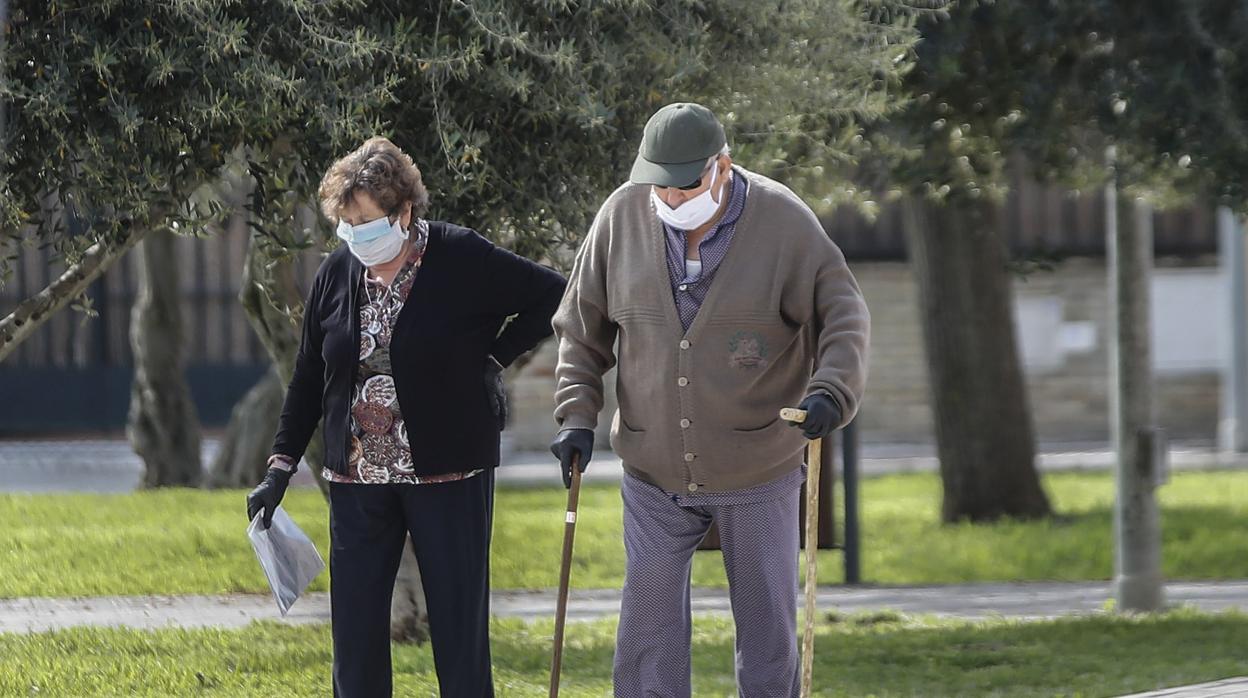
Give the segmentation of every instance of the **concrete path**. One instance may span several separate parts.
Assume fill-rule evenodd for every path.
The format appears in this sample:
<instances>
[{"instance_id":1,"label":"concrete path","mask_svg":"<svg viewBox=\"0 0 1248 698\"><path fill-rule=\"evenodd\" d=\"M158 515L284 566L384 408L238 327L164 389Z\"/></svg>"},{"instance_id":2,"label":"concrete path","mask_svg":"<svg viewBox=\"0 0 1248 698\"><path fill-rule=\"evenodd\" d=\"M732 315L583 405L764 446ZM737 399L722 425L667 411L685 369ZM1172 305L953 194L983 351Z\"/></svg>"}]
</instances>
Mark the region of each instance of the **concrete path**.
<instances>
[{"instance_id":1,"label":"concrete path","mask_svg":"<svg viewBox=\"0 0 1248 698\"><path fill-rule=\"evenodd\" d=\"M127 492L138 488L142 475L142 463L123 438L66 440L0 440L0 492ZM909 472L936 472L938 462L929 444L879 444L863 443L861 449L861 473L866 477ZM552 456L545 452L516 451L503 445L503 467L498 470L498 484L512 487L557 486L561 480ZM1042 444L1038 461L1044 471L1105 470L1112 467L1115 459L1106 444ZM1221 455L1206 444L1172 444L1170 463L1173 470L1229 468L1248 468L1248 456ZM622 476L621 460L609 451L598 451L586 473L586 482L618 482ZM210 464L219 446L217 439L207 438L203 440L203 461ZM301 467L295 483L311 484L310 471Z\"/></svg>"},{"instance_id":2,"label":"concrete path","mask_svg":"<svg viewBox=\"0 0 1248 698\"><path fill-rule=\"evenodd\" d=\"M85 625L145 628L174 627L242 627L255 620L276 620L294 624L329 622L329 599L326 593L313 593L299 600L285 619L281 618L271 597L261 595L108 597L65 599L27 598L0 600L0 632L34 632ZM1113 595L1108 582L1067 583L978 584L934 587L825 587L818 594L819 609L855 613L890 610L906 613L972 619L1003 617L1030 620L1103 612L1105 601ZM1170 604L1190 606L1211 612L1238 609L1248 611L1248 580L1211 583L1172 583L1166 587ZM554 618L556 597L555 590L532 591L495 591L492 600L492 610L495 615L529 620ZM573 590L567 616L572 620L591 620L618 614L620 590ZM691 603L695 613L727 615L731 611L726 589L694 589Z\"/></svg>"},{"instance_id":3,"label":"concrete path","mask_svg":"<svg viewBox=\"0 0 1248 698\"><path fill-rule=\"evenodd\" d=\"M1177 687L1155 691L1121 696L1120 698L1225 698L1248 696L1248 677L1238 677L1207 683Z\"/></svg>"}]
</instances>

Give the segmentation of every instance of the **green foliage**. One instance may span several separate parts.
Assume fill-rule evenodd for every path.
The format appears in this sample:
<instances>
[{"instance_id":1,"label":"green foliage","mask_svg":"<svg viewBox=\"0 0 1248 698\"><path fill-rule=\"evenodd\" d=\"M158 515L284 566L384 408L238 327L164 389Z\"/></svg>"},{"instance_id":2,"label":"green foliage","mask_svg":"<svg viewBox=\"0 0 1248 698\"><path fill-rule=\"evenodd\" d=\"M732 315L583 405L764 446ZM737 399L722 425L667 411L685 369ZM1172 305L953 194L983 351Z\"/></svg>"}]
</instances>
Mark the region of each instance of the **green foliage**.
<instances>
[{"instance_id":1,"label":"green foliage","mask_svg":"<svg viewBox=\"0 0 1248 698\"><path fill-rule=\"evenodd\" d=\"M1064 71L1067 82L1084 95L1083 103L1071 111L1081 121L1094 124L1117 149L1119 175L1139 188L1163 194L1218 198L1241 212L1248 212L1248 185L1243 176L1248 163L1248 107L1241 96L1248 84L1248 7L1231 0L1190 0L1152 5L1119 0L1099 0L1083 3L1065 3L1053 21L1063 34L1085 37L1079 50L1070 52Z\"/></svg>"},{"instance_id":2,"label":"green foliage","mask_svg":"<svg viewBox=\"0 0 1248 698\"><path fill-rule=\"evenodd\" d=\"M828 51L838 58L822 70L816 63L791 71L743 71L755 73L756 95L776 94L769 99L788 99L779 119L769 114L764 98L751 99L748 91L730 88L725 92L750 105L750 109L726 109L732 118L750 118L751 122L738 128L739 157L753 168L788 183L822 214L841 204L852 204L869 215L875 212L870 190L859 187L861 178L856 172L861 156L871 154L863 137L894 118L910 99L903 82L916 63L914 36L923 23L946 17L953 0L871 0L857 4L870 31L853 36L832 38L827 42L790 42L785 47L799 53L806 50ZM818 108L801 108L811 86L822 86L824 104ZM855 91L860 97L846 107L844 98ZM801 26L788 26L783 31L802 32ZM789 16L799 25L806 20L800 15ZM752 118L761 106L763 118ZM761 16L759 21L775 24ZM856 47L846 52L844 45Z\"/></svg>"},{"instance_id":3,"label":"green foliage","mask_svg":"<svg viewBox=\"0 0 1248 698\"><path fill-rule=\"evenodd\" d=\"M897 2L838 0L684 0L668 3L621 0L366 2L359 0L182 0L175 2L113 1L16 3L0 70L0 95L12 113L0 168L0 248L24 234L52 241L65 253L134 225L179 223L181 230L198 230L221 214L191 196L227 168L245 167L259 183L251 201L256 223L284 246L297 245L305 233L293 224L296 208L307 205L326 166L370 135L387 134L417 160L434 195L433 215L471 225L527 255L540 258L579 238L602 197L623 180L646 118L664 102L702 99L722 110L737 141L760 149L773 138L791 139L840 162L861 120L881 117L898 103L894 85L915 34L908 14L885 11Z\"/></svg>"},{"instance_id":4,"label":"green foliage","mask_svg":"<svg viewBox=\"0 0 1248 698\"><path fill-rule=\"evenodd\" d=\"M873 131L867 147L872 183L938 199L1001 197L1010 156L1024 154L1036 175L1078 188L1097 186L1107 177L1106 148L1114 145L1118 178L1138 193L1149 193L1162 204L1213 195L1242 211L1248 211L1248 188L1242 175L1248 163L1248 103L1239 98L1248 85L1248 9L1233 0L1188 0L1161 4L1116 0L1024 2L965 0L939 21L921 21L915 68L904 76L904 87L913 98L903 112Z\"/></svg>"},{"instance_id":5,"label":"green foliage","mask_svg":"<svg viewBox=\"0 0 1248 698\"><path fill-rule=\"evenodd\" d=\"M249 3L225 0L188 0L173 2L22 2L12 5L0 69L0 100L7 102L9 118L0 163L0 251L24 235L52 243L70 259L91 243L124 235L130 226L171 226L194 232L216 213L188 201L198 187L213 180L239 145L269 151L289 131L311 131L331 140L351 143L377 127L376 122L338 119L341 104L349 100L358 108L369 109L388 97L377 83L355 84L346 72L315 58L297 3ZM299 65L313 65L309 75L297 74Z\"/></svg>"},{"instance_id":6,"label":"green foliage","mask_svg":"<svg viewBox=\"0 0 1248 698\"><path fill-rule=\"evenodd\" d=\"M894 61L916 35L908 25L873 21L863 6L848 1L750 2L745 1L650 3L636 1L519 3L496 1L433 3L418 11L407 6L395 22L407 30L404 50L394 57L393 103L379 112L386 126L382 130L417 160L433 193L432 215L475 227L525 255L564 264L602 199L625 179L645 121L661 104L690 99L708 102L721 112L736 143L762 143L777 133L798 132L806 115L829 112L844 119L876 117L896 105L896 97L885 90L885 80L899 69ZM323 167L344 151L303 137L293 147L304 169L289 179L305 200ZM364 15L339 17L340 26L360 26L375 9L373 4ZM334 28L323 47L334 52Z\"/></svg>"},{"instance_id":7,"label":"green foliage","mask_svg":"<svg viewBox=\"0 0 1248 698\"><path fill-rule=\"evenodd\" d=\"M999 3L992 0L964 0L941 15L920 20L921 39L915 49L915 66L903 77L903 88L911 99L900 113L872 129L863 145L864 162L863 177L873 189L920 196L947 203L1001 200L1007 190L1007 157L1033 143L1070 145L1070 130L1079 128L1061 112L1066 95L1059 87L1061 77L1055 73L1056 52L1067 50L1074 37L1053 32L1052 3Z\"/></svg>"}]
</instances>

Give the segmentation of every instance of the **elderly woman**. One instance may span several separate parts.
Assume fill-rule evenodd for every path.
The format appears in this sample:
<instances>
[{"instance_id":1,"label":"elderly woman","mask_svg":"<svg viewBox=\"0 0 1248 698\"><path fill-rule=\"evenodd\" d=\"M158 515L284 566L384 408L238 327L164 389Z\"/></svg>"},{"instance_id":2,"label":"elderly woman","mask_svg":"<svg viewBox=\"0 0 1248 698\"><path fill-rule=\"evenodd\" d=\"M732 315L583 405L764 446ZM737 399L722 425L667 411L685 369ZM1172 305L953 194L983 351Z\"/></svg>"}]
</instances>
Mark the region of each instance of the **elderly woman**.
<instances>
[{"instance_id":1,"label":"elderly woman","mask_svg":"<svg viewBox=\"0 0 1248 698\"><path fill-rule=\"evenodd\" d=\"M324 416L325 476L330 482L331 584L334 694L343 698L389 696L392 689L389 625L392 591L407 534L413 540L426 594L434 658L442 696L472 698L493 695L488 629L488 566L495 467L499 464L499 437L506 414L499 371L552 332L550 321L566 285L560 274L496 246L468 228L423 219L429 199L414 161L386 138L374 138L330 167L318 189L322 209L346 244L328 256L317 273L305 307L301 342L265 478L247 499L249 521L261 512L266 528L317 425Z\"/></svg>"}]
</instances>

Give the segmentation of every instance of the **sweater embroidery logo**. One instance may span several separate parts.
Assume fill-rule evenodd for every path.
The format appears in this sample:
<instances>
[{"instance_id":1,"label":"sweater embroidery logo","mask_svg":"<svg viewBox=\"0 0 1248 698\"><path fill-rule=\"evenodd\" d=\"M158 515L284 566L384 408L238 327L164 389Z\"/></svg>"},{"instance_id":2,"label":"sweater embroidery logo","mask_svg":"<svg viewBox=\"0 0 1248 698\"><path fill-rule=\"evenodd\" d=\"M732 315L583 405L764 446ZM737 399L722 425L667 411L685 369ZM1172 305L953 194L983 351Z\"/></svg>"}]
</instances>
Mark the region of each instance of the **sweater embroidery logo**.
<instances>
[{"instance_id":1,"label":"sweater embroidery logo","mask_svg":"<svg viewBox=\"0 0 1248 698\"><path fill-rule=\"evenodd\" d=\"M760 333L751 331L741 331L733 334L729 341L729 364L733 367L743 369L752 369L765 368L768 363L768 349L765 339Z\"/></svg>"}]
</instances>

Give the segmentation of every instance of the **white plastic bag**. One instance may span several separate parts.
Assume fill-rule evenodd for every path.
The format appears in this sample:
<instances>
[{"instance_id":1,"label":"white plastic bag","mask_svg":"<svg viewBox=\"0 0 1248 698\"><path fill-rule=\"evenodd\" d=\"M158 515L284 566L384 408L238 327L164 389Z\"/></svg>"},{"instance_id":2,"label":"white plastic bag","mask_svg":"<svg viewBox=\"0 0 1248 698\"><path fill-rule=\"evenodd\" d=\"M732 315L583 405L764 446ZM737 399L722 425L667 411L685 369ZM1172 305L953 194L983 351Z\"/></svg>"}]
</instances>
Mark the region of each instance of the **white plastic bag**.
<instances>
[{"instance_id":1,"label":"white plastic bag","mask_svg":"<svg viewBox=\"0 0 1248 698\"><path fill-rule=\"evenodd\" d=\"M279 505L274 512L270 528L264 529L261 523L263 512L258 513L248 526L247 533L260 564L266 576L281 614L285 616L296 600L326 565L312 542Z\"/></svg>"}]
</instances>

